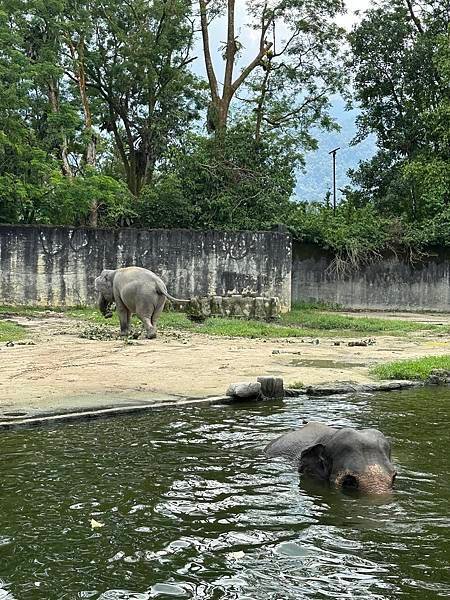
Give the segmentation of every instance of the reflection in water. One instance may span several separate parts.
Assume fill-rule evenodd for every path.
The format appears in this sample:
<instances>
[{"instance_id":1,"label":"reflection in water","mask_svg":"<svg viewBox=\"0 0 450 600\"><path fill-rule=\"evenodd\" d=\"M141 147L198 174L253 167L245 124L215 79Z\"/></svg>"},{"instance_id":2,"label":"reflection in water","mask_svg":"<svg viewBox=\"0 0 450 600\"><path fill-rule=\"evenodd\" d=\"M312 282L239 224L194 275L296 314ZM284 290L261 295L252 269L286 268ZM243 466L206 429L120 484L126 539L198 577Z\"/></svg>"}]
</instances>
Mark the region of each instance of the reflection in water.
<instances>
[{"instance_id":1,"label":"reflection in water","mask_svg":"<svg viewBox=\"0 0 450 600\"><path fill-rule=\"evenodd\" d=\"M448 534L450 488L447 390L419 390L358 398L316 399L246 407L185 408L151 415L2 435L0 551L0 600L88 598L106 600L172 598L271 600L311 598L428 599L450 597ZM393 439L395 465L399 472L394 495L379 498L355 497L303 480L284 462L264 460L262 450L266 443L288 429L301 425L304 418L324 421L331 425L376 426ZM102 522L104 527L92 530L90 519Z\"/></svg>"}]
</instances>

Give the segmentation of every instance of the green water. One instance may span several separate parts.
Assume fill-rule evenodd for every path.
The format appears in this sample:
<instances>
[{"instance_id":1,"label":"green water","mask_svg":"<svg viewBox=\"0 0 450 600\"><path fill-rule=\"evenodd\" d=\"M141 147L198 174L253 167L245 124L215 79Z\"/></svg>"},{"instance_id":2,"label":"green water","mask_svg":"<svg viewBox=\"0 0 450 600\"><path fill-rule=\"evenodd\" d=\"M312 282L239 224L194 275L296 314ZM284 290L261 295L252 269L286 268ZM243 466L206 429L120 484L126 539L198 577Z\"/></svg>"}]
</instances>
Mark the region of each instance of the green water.
<instances>
[{"instance_id":1,"label":"green water","mask_svg":"<svg viewBox=\"0 0 450 600\"><path fill-rule=\"evenodd\" d=\"M265 600L346 598L377 599L427 599L450 597L449 501L450 497L449 390L433 389L361 397L357 399L315 399L249 407L189 408L113 420L2 434L0 438L0 600L69 599L88 598L105 600L167 598ZM263 446L278 434L301 423L303 418L323 420L331 424L380 427L392 439L398 476L395 492L389 499L356 498L301 482L287 464L263 459ZM100 529L91 529L91 518L105 525Z\"/></svg>"}]
</instances>

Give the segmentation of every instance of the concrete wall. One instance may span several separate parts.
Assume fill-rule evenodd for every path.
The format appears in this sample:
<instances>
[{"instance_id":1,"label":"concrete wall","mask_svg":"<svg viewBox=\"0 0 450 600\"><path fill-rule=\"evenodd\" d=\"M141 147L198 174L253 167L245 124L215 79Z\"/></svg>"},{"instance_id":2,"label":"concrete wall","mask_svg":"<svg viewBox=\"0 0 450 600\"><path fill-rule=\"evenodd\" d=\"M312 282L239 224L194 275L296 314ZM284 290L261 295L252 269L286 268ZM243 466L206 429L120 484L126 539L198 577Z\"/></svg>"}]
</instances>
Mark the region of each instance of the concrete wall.
<instances>
[{"instance_id":1,"label":"concrete wall","mask_svg":"<svg viewBox=\"0 0 450 600\"><path fill-rule=\"evenodd\" d=\"M349 276L338 278L330 267L333 256L318 247L295 243L293 249L292 284L292 302L317 300L340 304L345 307L356 309L397 310L423 310L450 311L450 252L441 251L429 257L424 261L413 265L399 257L392 255L362 268Z\"/></svg>"},{"instance_id":2,"label":"concrete wall","mask_svg":"<svg viewBox=\"0 0 450 600\"><path fill-rule=\"evenodd\" d=\"M186 230L139 230L135 229L105 230L23 226L0 226L0 304L56 306L88 304L94 302L93 280L103 269L134 265L150 268L162 277L172 295L183 298L194 296L225 295L230 292L239 293L251 292L263 296L278 296L284 307L290 307L291 291L291 238L284 233L220 232L205 232Z\"/></svg>"}]
</instances>

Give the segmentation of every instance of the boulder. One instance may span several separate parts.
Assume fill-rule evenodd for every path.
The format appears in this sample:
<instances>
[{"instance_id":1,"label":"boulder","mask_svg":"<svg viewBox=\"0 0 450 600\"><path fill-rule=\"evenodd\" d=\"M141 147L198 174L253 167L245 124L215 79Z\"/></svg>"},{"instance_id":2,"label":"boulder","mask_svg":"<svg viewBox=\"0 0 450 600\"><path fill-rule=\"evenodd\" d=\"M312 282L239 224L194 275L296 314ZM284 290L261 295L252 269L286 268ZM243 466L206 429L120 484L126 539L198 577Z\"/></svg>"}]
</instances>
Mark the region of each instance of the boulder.
<instances>
[{"instance_id":1,"label":"boulder","mask_svg":"<svg viewBox=\"0 0 450 600\"><path fill-rule=\"evenodd\" d=\"M247 399L258 398L261 394L261 382L237 382L239 383L234 383L229 386L225 394L230 397L236 397L240 399Z\"/></svg>"},{"instance_id":2,"label":"boulder","mask_svg":"<svg viewBox=\"0 0 450 600\"><path fill-rule=\"evenodd\" d=\"M282 377L265 376L257 377L257 381L261 384L261 394L266 398L280 399L284 398L284 385Z\"/></svg>"},{"instance_id":3,"label":"boulder","mask_svg":"<svg viewBox=\"0 0 450 600\"><path fill-rule=\"evenodd\" d=\"M426 384L437 385L442 385L450 383L450 371L445 369L433 369L430 374L426 380Z\"/></svg>"}]
</instances>

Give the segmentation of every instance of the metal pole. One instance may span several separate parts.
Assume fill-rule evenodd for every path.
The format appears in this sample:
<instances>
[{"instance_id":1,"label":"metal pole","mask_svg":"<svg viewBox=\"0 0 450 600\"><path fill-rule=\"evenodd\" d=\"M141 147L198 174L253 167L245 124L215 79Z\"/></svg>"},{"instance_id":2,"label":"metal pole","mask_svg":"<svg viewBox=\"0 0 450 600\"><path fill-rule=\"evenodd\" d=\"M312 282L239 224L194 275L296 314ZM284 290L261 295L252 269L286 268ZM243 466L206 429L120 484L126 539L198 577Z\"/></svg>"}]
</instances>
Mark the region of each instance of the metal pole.
<instances>
[{"instance_id":1,"label":"metal pole","mask_svg":"<svg viewBox=\"0 0 450 600\"><path fill-rule=\"evenodd\" d=\"M338 147L328 153L332 155L333 161L333 212L335 215L336 211L336 154L340 147Z\"/></svg>"}]
</instances>

